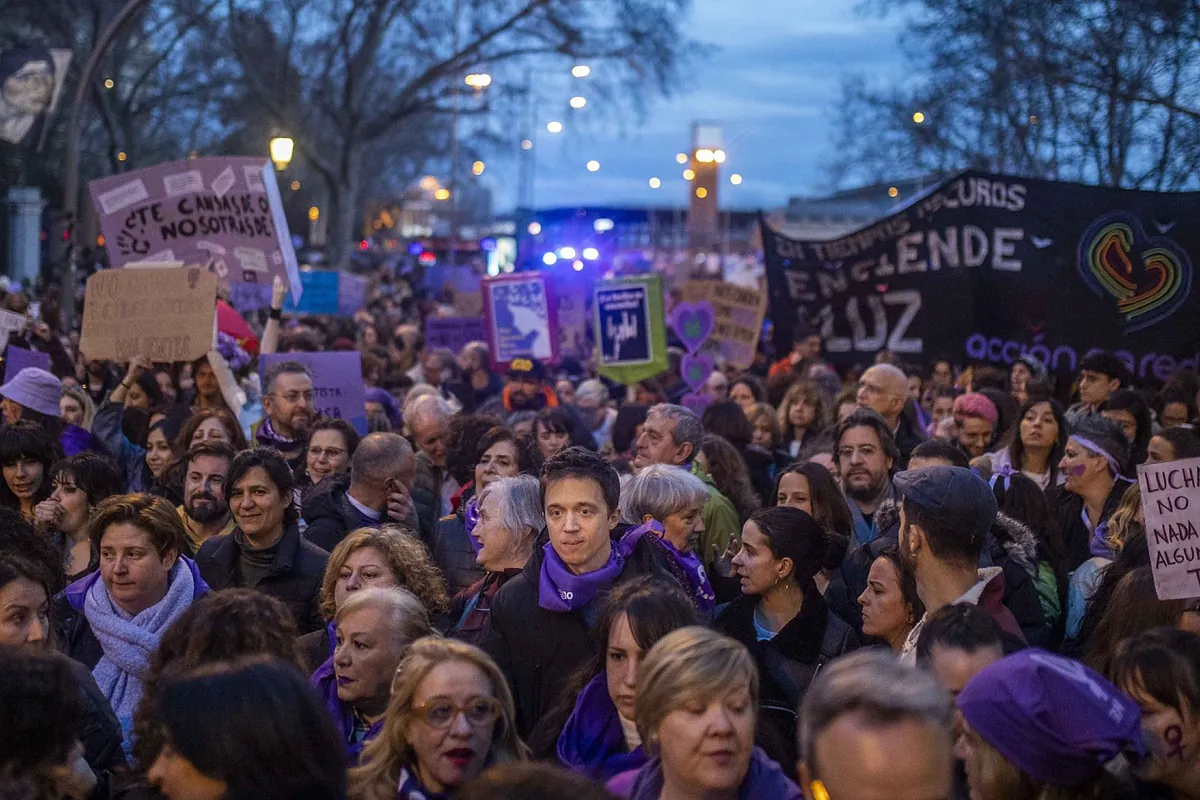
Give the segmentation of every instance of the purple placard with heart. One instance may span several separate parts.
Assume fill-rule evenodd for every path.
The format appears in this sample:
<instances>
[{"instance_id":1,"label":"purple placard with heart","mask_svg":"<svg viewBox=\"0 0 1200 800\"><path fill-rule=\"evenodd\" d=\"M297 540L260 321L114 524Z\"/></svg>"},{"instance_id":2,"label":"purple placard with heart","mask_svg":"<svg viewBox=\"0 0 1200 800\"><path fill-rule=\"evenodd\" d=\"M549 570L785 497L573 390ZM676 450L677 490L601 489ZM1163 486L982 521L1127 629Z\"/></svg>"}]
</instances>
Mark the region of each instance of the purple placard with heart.
<instances>
[{"instance_id":1,"label":"purple placard with heart","mask_svg":"<svg viewBox=\"0 0 1200 800\"><path fill-rule=\"evenodd\" d=\"M707 407L711 404L712 398L706 393L687 393L680 399L680 404L692 411L698 417L702 416Z\"/></svg>"},{"instance_id":2,"label":"purple placard with heart","mask_svg":"<svg viewBox=\"0 0 1200 800\"><path fill-rule=\"evenodd\" d=\"M714 369L714 362L712 357L706 353L694 354L690 353L684 355L681 362L681 369L684 380L693 392L699 392L704 385Z\"/></svg>"},{"instance_id":3,"label":"purple placard with heart","mask_svg":"<svg viewBox=\"0 0 1200 800\"><path fill-rule=\"evenodd\" d=\"M714 327L715 315L711 304L708 300L695 303L679 302L671 311L671 326L689 353L695 353L712 332Z\"/></svg>"}]
</instances>

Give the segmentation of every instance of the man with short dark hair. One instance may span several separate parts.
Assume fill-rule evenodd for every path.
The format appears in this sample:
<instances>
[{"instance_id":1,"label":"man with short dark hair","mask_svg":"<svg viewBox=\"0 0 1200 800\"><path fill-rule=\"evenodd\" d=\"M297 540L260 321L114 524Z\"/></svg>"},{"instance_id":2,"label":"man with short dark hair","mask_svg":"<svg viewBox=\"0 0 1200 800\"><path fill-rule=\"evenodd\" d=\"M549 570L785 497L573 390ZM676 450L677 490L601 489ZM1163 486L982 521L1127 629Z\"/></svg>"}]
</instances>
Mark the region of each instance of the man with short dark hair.
<instances>
[{"instance_id":1,"label":"man with short dark hair","mask_svg":"<svg viewBox=\"0 0 1200 800\"><path fill-rule=\"evenodd\" d=\"M525 739L556 700L573 673L596 656L592 631L604 599L614 586L644 574L656 574L672 581L659 548L643 537L641 527L617 540L612 537L619 520L620 481L616 472L599 454L572 446L546 461L540 474L549 542L535 549L524 569L502 587L492 602L491 627L483 646L504 671L516 700L518 733Z\"/></svg>"},{"instance_id":2,"label":"man with short dark hair","mask_svg":"<svg viewBox=\"0 0 1200 800\"><path fill-rule=\"evenodd\" d=\"M1073 414L1093 414L1099 412L1099 408L1115 391L1130 383L1129 373L1124 364L1114 354L1102 351L1086 354L1079 362L1078 387L1080 401L1068 411Z\"/></svg>"},{"instance_id":3,"label":"man with short dark hair","mask_svg":"<svg viewBox=\"0 0 1200 800\"><path fill-rule=\"evenodd\" d=\"M918 445L912 452L909 465L909 469L918 469L929 466L954 466L966 469L970 466L969 461L964 452L953 444L947 441L939 439L929 439Z\"/></svg>"},{"instance_id":4,"label":"man with short dark hair","mask_svg":"<svg viewBox=\"0 0 1200 800\"><path fill-rule=\"evenodd\" d=\"M917 658L919 663L929 669L951 696L955 697L978 672L1007 655L1006 636L996 620L985 611L977 606L968 604L953 604L944 607L927 619L917 645ZM1018 649L1023 645L1008 637L1008 647Z\"/></svg>"},{"instance_id":5,"label":"man with short dark hair","mask_svg":"<svg viewBox=\"0 0 1200 800\"><path fill-rule=\"evenodd\" d=\"M793 330L792 339L792 350L783 358L771 365L768 371L768 378L777 378L796 372L801 379L807 379L808 375L800 375L799 371L806 365L810 366L819 360L822 346L822 339L816 328L809 324L801 322L797 324Z\"/></svg>"},{"instance_id":6,"label":"man with short dark hair","mask_svg":"<svg viewBox=\"0 0 1200 800\"><path fill-rule=\"evenodd\" d=\"M988 534L997 516L997 500L988 484L969 471L958 467L936 466L899 473L895 479L895 490L901 495L899 548L901 557L913 571L919 596L928 611L910 633L902 649L901 659L915 664L917 642L926 619L946 605L964 603L978 605L996 619L1004 630L1024 642L1024 636L1013 614L1003 605L1004 587L1003 572L1000 567L977 568Z\"/></svg>"},{"instance_id":7,"label":"man with short dark hair","mask_svg":"<svg viewBox=\"0 0 1200 800\"><path fill-rule=\"evenodd\" d=\"M283 361L268 369L263 380L263 407L266 415L253 431L254 437L259 444L275 448L282 454L294 472L299 470L304 462L308 430L316 414L314 399L314 387L312 373L306 365L297 361Z\"/></svg>"},{"instance_id":8,"label":"man with short dark hair","mask_svg":"<svg viewBox=\"0 0 1200 800\"><path fill-rule=\"evenodd\" d=\"M207 441L193 446L186 455L184 465L183 503L177 509L193 551L197 551L204 542L213 537L231 534L236 527L225 501L225 485L235 453L229 445L220 441Z\"/></svg>"}]
</instances>

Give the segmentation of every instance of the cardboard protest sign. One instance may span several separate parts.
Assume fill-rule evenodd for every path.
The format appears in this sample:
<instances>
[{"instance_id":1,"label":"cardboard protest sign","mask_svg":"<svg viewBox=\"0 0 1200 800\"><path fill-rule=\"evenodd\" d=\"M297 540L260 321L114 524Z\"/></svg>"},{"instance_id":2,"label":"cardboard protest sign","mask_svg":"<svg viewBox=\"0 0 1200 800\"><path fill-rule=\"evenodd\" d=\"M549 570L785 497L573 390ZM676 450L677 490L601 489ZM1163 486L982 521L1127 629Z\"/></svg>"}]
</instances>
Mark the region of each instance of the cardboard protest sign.
<instances>
[{"instance_id":1,"label":"cardboard protest sign","mask_svg":"<svg viewBox=\"0 0 1200 800\"><path fill-rule=\"evenodd\" d=\"M338 313L345 316L351 316L356 312L363 308L365 303L368 281L366 277L345 273L339 273L338 298Z\"/></svg>"},{"instance_id":2,"label":"cardboard protest sign","mask_svg":"<svg viewBox=\"0 0 1200 800\"><path fill-rule=\"evenodd\" d=\"M1137 468L1155 588L1159 600L1200 598L1200 457L1179 461L1142 465Z\"/></svg>"},{"instance_id":3,"label":"cardboard protest sign","mask_svg":"<svg viewBox=\"0 0 1200 800\"><path fill-rule=\"evenodd\" d=\"M667 352L661 275L644 275L633 278L596 282L593 291L593 322L597 351L597 369L602 376L627 385L651 378L667 369Z\"/></svg>"},{"instance_id":4,"label":"cardboard protest sign","mask_svg":"<svg viewBox=\"0 0 1200 800\"><path fill-rule=\"evenodd\" d=\"M708 302L714 310L714 327L711 338L717 347L717 351L729 362L740 369L750 368L754 360L767 306L767 294L723 281L688 280L682 285L682 300L691 303Z\"/></svg>"},{"instance_id":5,"label":"cardboard protest sign","mask_svg":"<svg viewBox=\"0 0 1200 800\"><path fill-rule=\"evenodd\" d=\"M87 280L80 349L90 359L127 362L136 355L143 355L157 362L191 361L205 355L214 345L217 276L201 268L193 266L183 268L118 270L102 270Z\"/></svg>"},{"instance_id":6,"label":"cardboard protest sign","mask_svg":"<svg viewBox=\"0 0 1200 800\"><path fill-rule=\"evenodd\" d=\"M263 355L260 360L260 369L263 376L274 365L283 361L297 361L308 366L313 375L314 387L314 402L316 413L324 416L346 420L362 435L368 434L362 373L361 354L356 351L336 352L301 352Z\"/></svg>"},{"instance_id":7,"label":"cardboard protest sign","mask_svg":"<svg viewBox=\"0 0 1200 800\"><path fill-rule=\"evenodd\" d=\"M555 304L550 300L551 294L547 277L541 273L528 272L486 279L482 283L483 306L487 325L486 331L494 366L500 371L506 371L513 358L530 357L545 362L557 361L559 343Z\"/></svg>"},{"instance_id":8,"label":"cardboard protest sign","mask_svg":"<svg viewBox=\"0 0 1200 800\"><path fill-rule=\"evenodd\" d=\"M49 355L42 352L10 345L5 352L5 359L4 382L9 381L25 368L33 367L51 371L51 359Z\"/></svg>"},{"instance_id":9,"label":"cardboard protest sign","mask_svg":"<svg viewBox=\"0 0 1200 800\"><path fill-rule=\"evenodd\" d=\"M474 341L483 341L485 336L484 320L478 317L430 317L425 320L426 349L445 348L457 353L468 343Z\"/></svg>"},{"instance_id":10,"label":"cardboard protest sign","mask_svg":"<svg viewBox=\"0 0 1200 800\"><path fill-rule=\"evenodd\" d=\"M88 185L99 219L111 265L121 267L140 262L177 262L208 265L223 280L271 285L273 275L287 281L294 301L299 301L302 293L299 271L272 164L267 159L254 157L219 157L176 161L93 181Z\"/></svg>"},{"instance_id":11,"label":"cardboard protest sign","mask_svg":"<svg viewBox=\"0 0 1200 800\"><path fill-rule=\"evenodd\" d=\"M300 281L303 288L303 293L298 304L290 299L285 300L283 311L287 313L293 313L317 315L331 315L339 313L338 303L339 289L339 273L331 270L305 270L300 272Z\"/></svg>"},{"instance_id":12,"label":"cardboard protest sign","mask_svg":"<svg viewBox=\"0 0 1200 800\"><path fill-rule=\"evenodd\" d=\"M6 342L13 332L19 333L25 326L27 319L24 315L15 312L4 310L0 310L0 342Z\"/></svg>"}]
</instances>

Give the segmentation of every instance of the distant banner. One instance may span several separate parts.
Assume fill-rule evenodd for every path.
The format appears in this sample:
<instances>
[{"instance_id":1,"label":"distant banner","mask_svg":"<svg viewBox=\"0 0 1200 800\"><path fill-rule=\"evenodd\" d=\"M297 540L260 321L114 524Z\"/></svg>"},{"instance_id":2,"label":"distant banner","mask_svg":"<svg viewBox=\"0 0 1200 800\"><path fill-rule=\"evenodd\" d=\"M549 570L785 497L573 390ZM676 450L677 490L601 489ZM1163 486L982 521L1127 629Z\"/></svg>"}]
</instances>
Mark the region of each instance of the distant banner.
<instances>
[{"instance_id":1,"label":"distant banner","mask_svg":"<svg viewBox=\"0 0 1200 800\"><path fill-rule=\"evenodd\" d=\"M307 365L313 374L314 390L314 405L318 414L328 417L347 420L362 436L368 434L361 361L361 354L356 351L342 352L299 352L263 355L260 360L260 369L263 376L275 364L285 361L297 361Z\"/></svg>"},{"instance_id":2,"label":"distant banner","mask_svg":"<svg viewBox=\"0 0 1200 800\"><path fill-rule=\"evenodd\" d=\"M222 281L270 284L276 275L289 285L294 302L299 300L303 291L299 271L272 164L267 159L251 157L213 157L172 162L92 181L89 185L111 264L116 268L140 262L176 262L209 265Z\"/></svg>"},{"instance_id":3,"label":"distant banner","mask_svg":"<svg viewBox=\"0 0 1200 800\"><path fill-rule=\"evenodd\" d=\"M548 279L543 273L525 272L518 274L486 279L482 283L483 305L492 360L497 369L504 371L515 357L530 357L545 362L557 361L559 344L555 304L551 302Z\"/></svg>"},{"instance_id":4,"label":"distant banner","mask_svg":"<svg viewBox=\"0 0 1200 800\"><path fill-rule=\"evenodd\" d=\"M484 322L480 317L430 317L425 320L424 329L427 349L448 349L457 354L468 343L474 341L483 341L485 337Z\"/></svg>"},{"instance_id":5,"label":"distant banner","mask_svg":"<svg viewBox=\"0 0 1200 800\"><path fill-rule=\"evenodd\" d=\"M334 315L339 313L339 273L331 270L306 270L300 272L300 280L303 290L299 303L293 303L290 297L285 301L283 312L294 313L314 315Z\"/></svg>"},{"instance_id":6,"label":"distant banner","mask_svg":"<svg viewBox=\"0 0 1200 800\"><path fill-rule=\"evenodd\" d=\"M904 361L930 361L938 357L1008 365L1028 353L1060 373L1073 373L1082 357L1094 349L1114 350L1138 379L1163 379L1180 367L1195 368L1200 360L1200 293L1195 288L1194 265L1200 256L1200 193L1155 193L1013 178L969 171L951 179L901 211L847 236L831 241L792 241L763 224L764 249L777 351L788 351L793 328L804 321L818 328L827 358L838 364L869 363L877 351L888 349Z\"/></svg>"},{"instance_id":7,"label":"distant banner","mask_svg":"<svg viewBox=\"0 0 1200 800\"><path fill-rule=\"evenodd\" d=\"M46 141L50 121L57 105L72 58L71 50L22 47L0 51L0 139L13 144L40 150Z\"/></svg>"}]
</instances>

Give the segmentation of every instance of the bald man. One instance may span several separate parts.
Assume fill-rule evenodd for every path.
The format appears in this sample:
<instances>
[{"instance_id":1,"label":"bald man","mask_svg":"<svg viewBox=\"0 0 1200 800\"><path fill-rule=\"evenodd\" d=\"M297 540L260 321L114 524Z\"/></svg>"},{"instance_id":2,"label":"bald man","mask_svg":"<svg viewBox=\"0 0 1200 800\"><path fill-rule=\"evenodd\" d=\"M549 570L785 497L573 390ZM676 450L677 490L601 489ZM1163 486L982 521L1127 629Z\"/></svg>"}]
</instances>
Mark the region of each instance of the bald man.
<instances>
[{"instance_id":1,"label":"bald man","mask_svg":"<svg viewBox=\"0 0 1200 800\"><path fill-rule=\"evenodd\" d=\"M912 450L927 438L910 416L904 413L908 395L907 377L901 369L889 364L877 364L866 370L858 382L857 405L873 409L882 416L891 428L900 455L897 470L907 469Z\"/></svg>"}]
</instances>

